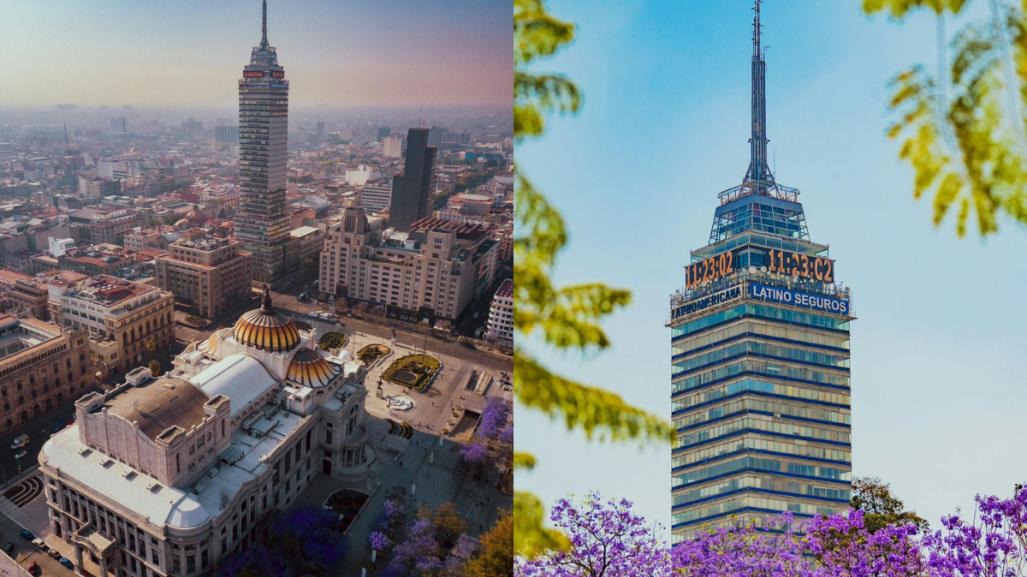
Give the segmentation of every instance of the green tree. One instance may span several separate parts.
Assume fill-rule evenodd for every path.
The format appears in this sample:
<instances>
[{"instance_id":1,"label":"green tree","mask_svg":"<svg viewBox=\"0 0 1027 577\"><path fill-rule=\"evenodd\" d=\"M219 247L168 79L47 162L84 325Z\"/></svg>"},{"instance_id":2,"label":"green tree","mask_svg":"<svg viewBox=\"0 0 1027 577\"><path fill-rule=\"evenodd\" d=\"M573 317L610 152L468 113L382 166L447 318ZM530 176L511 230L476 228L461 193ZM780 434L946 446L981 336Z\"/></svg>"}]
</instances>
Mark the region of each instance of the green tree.
<instances>
[{"instance_id":1,"label":"green tree","mask_svg":"<svg viewBox=\"0 0 1027 577\"><path fill-rule=\"evenodd\" d=\"M466 564L463 575L466 577L508 577L513 574L513 558L514 524L513 515L508 513L497 521L495 525L481 538L482 550Z\"/></svg>"},{"instance_id":2,"label":"green tree","mask_svg":"<svg viewBox=\"0 0 1027 577\"><path fill-rule=\"evenodd\" d=\"M850 503L851 508L864 512L864 524L868 531L872 533L884 527L913 523L922 529L926 529L928 525L927 521L912 511L907 511L902 501L892 495L889 485L878 478L871 477L855 478L852 484L853 494Z\"/></svg>"},{"instance_id":3,"label":"green tree","mask_svg":"<svg viewBox=\"0 0 1027 577\"><path fill-rule=\"evenodd\" d=\"M945 46L939 47L939 73L934 77L920 64L897 75L892 82L894 90L889 106L897 118L887 131L890 138L902 141L899 156L910 163L914 171L914 197L919 199L926 193L933 195L933 222L938 227L954 209L956 233L964 237L971 217L982 237L997 232L1002 215L1027 225L1027 120L1022 112L1027 109L1027 31L1023 8L1006 8L1002 3L991 1L991 17L982 22L970 22L954 36L950 46L954 53L948 66ZM898 20L920 9L935 13L940 26L947 13L959 14L970 4L969 0L861 0L866 13L886 12Z\"/></svg>"},{"instance_id":4,"label":"green tree","mask_svg":"<svg viewBox=\"0 0 1027 577\"><path fill-rule=\"evenodd\" d=\"M522 407L538 410L553 418L561 418L569 429L582 429L590 439L617 440L645 438L666 441L672 438L672 429L664 419L634 407L615 394L554 373L529 353L523 343L532 337L554 349L586 351L602 350L611 344L598 322L605 316L630 303L630 292L595 283L558 287L550 280L557 254L567 242L567 232L560 214L517 166L515 215L517 236L514 245L515 305L514 324L518 335L514 358L514 382L516 397ZM552 55L574 39L574 26L548 14L543 0L514 0L514 122L516 142L543 135L547 113L576 113L582 98L576 85L561 74L537 73L532 66L538 60ZM522 555L534 555L540 551L565 545L564 536L543 526L544 508L537 496L519 491L514 498L515 550ZM514 461L521 469L533 467L536 461L528 454L517 454Z\"/></svg>"}]
</instances>

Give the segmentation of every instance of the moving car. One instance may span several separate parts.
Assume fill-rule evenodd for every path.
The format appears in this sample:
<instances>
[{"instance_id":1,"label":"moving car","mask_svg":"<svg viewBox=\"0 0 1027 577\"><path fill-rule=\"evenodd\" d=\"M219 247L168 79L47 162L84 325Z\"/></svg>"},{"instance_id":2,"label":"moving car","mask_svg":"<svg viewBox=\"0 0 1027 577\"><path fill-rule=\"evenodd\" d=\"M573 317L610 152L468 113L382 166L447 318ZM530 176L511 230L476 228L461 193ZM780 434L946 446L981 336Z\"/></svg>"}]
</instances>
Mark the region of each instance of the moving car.
<instances>
[{"instance_id":1,"label":"moving car","mask_svg":"<svg viewBox=\"0 0 1027 577\"><path fill-rule=\"evenodd\" d=\"M57 550L51 547L48 551L48 555L54 559L58 559L62 558L62 557L61 553Z\"/></svg>"},{"instance_id":2,"label":"moving car","mask_svg":"<svg viewBox=\"0 0 1027 577\"><path fill-rule=\"evenodd\" d=\"M13 554L14 549L14 545L12 542L8 542L3 545L3 551L9 556Z\"/></svg>"},{"instance_id":3,"label":"moving car","mask_svg":"<svg viewBox=\"0 0 1027 577\"><path fill-rule=\"evenodd\" d=\"M19 535L24 539L28 541L32 541L36 538L34 534L30 531L26 529L20 529Z\"/></svg>"},{"instance_id":4,"label":"moving car","mask_svg":"<svg viewBox=\"0 0 1027 577\"><path fill-rule=\"evenodd\" d=\"M42 538L37 537L33 539L32 540L32 545L39 549L45 549L46 545Z\"/></svg>"},{"instance_id":5,"label":"moving car","mask_svg":"<svg viewBox=\"0 0 1027 577\"><path fill-rule=\"evenodd\" d=\"M70 570L74 570L74 564L68 558L61 556L58 560L60 564L64 566Z\"/></svg>"}]
</instances>

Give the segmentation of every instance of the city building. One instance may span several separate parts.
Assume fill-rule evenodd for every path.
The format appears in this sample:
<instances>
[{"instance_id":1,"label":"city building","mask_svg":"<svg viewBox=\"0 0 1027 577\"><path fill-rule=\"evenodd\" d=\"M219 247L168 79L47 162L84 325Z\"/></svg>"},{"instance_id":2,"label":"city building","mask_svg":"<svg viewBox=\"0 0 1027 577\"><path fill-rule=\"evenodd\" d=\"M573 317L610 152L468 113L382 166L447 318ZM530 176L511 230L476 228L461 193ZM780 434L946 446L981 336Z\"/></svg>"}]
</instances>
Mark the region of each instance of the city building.
<instances>
[{"instance_id":1,"label":"city building","mask_svg":"<svg viewBox=\"0 0 1027 577\"><path fill-rule=\"evenodd\" d=\"M215 142L218 146L227 147L235 146L238 144L239 136L239 126L234 126L219 125L215 127Z\"/></svg>"},{"instance_id":2,"label":"city building","mask_svg":"<svg viewBox=\"0 0 1027 577\"><path fill-rule=\"evenodd\" d=\"M413 222L429 215L428 206L433 187L433 172L435 152L436 149L427 145L429 130L424 128L411 128L408 132L403 174L394 176L390 206L390 225L400 231L407 231Z\"/></svg>"},{"instance_id":3,"label":"city building","mask_svg":"<svg viewBox=\"0 0 1027 577\"><path fill-rule=\"evenodd\" d=\"M671 297L670 306L673 423L677 432L672 451L672 532L675 543L714 526L761 521L786 512L799 519L847 511L851 494L850 323L853 319L848 290L839 283L827 245L811 241L797 190L778 184L767 163L764 56L760 42L759 5L757 1L753 40L751 161L742 184L720 193L708 245L692 251L684 288Z\"/></svg>"},{"instance_id":4,"label":"city building","mask_svg":"<svg viewBox=\"0 0 1027 577\"><path fill-rule=\"evenodd\" d=\"M203 237L195 240L181 239L169 245L169 254L155 260L155 285L174 294L175 300L197 315L211 319L219 316L225 311L250 298L253 274L250 253L241 250L236 242L221 238Z\"/></svg>"},{"instance_id":5,"label":"city building","mask_svg":"<svg viewBox=\"0 0 1027 577\"><path fill-rule=\"evenodd\" d=\"M369 220L363 208L351 207L345 209L340 220L330 224L320 262L319 285L324 293L387 306L407 316L456 319L470 302L492 286L496 276L498 244L490 238L488 227L433 219L422 219L411 224L409 232L383 229L381 219Z\"/></svg>"},{"instance_id":6,"label":"city building","mask_svg":"<svg viewBox=\"0 0 1027 577\"><path fill-rule=\"evenodd\" d=\"M30 316L40 320L49 320L48 305L48 291L46 286L31 275L0 267L0 311L13 316Z\"/></svg>"},{"instance_id":7,"label":"city building","mask_svg":"<svg viewBox=\"0 0 1027 577\"><path fill-rule=\"evenodd\" d=\"M486 332L486 338L503 346L509 348L513 346L513 315L514 311L513 296L513 279L506 279L494 295L491 303Z\"/></svg>"},{"instance_id":8,"label":"city building","mask_svg":"<svg viewBox=\"0 0 1027 577\"><path fill-rule=\"evenodd\" d=\"M260 44L252 49L250 63L243 69L243 78L239 80L239 207L235 215L235 236L253 256L254 278L276 286L282 279L287 239L289 231L286 209L286 181L289 84L283 67L279 65L276 49L269 44L267 36L267 13L265 0L263 7L262 36Z\"/></svg>"},{"instance_id":9,"label":"city building","mask_svg":"<svg viewBox=\"0 0 1027 577\"><path fill-rule=\"evenodd\" d=\"M153 358L156 352L168 349L174 343L174 325L172 317L175 296L170 293L155 287L106 275L97 275L75 283L50 283L49 288L50 314L56 323L65 328L87 331L89 338L89 347L94 360L100 367L104 378L112 374L120 374L137 366L147 358Z\"/></svg>"},{"instance_id":10,"label":"city building","mask_svg":"<svg viewBox=\"0 0 1027 577\"><path fill-rule=\"evenodd\" d=\"M365 209L368 213L377 213L382 211L389 207L391 203L392 193L392 182L389 180L370 181L359 189L359 198L360 206Z\"/></svg>"},{"instance_id":11,"label":"city building","mask_svg":"<svg viewBox=\"0 0 1027 577\"><path fill-rule=\"evenodd\" d=\"M402 139L398 136L389 136L387 135L382 138L382 155L387 158L397 159L402 157Z\"/></svg>"},{"instance_id":12,"label":"city building","mask_svg":"<svg viewBox=\"0 0 1027 577\"><path fill-rule=\"evenodd\" d=\"M16 429L28 424L31 420L61 406L82 394L95 382L90 370L89 352L86 334L80 331L62 331L58 325L31 318L17 318L0 313L0 410L0 434L6 435Z\"/></svg>"},{"instance_id":13,"label":"city building","mask_svg":"<svg viewBox=\"0 0 1027 577\"><path fill-rule=\"evenodd\" d=\"M69 223L71 232L74 239L81 244L98 244L103 243L122 244L124 235L143 224L143 217L135 209L101 205L85 208L69 213Z\"/></svg>"},{"instance_id":14,"label":"city building","mask_svg":"<svg viewBox=\"0 0 1027 577\"><path fill-rule=\"evenodd\" d=\"M51 436L39 454L52 534L75 548L75 565L84 575L138 577L214 575L224 559L258 540L254 530L280 510L292 506L316 473L366 481L372 455L366 444L364 369L347 350L335 357L317 351L317 334L300 330L289 318L276 313L266 292L262 306L241 316L232 328L221 329L206 340L191 345L174 360L174 369L155 379L144 366L131 371L123 384L105 393L89 393L76 400L76 423Z\"/></svg>"}]
</instances>

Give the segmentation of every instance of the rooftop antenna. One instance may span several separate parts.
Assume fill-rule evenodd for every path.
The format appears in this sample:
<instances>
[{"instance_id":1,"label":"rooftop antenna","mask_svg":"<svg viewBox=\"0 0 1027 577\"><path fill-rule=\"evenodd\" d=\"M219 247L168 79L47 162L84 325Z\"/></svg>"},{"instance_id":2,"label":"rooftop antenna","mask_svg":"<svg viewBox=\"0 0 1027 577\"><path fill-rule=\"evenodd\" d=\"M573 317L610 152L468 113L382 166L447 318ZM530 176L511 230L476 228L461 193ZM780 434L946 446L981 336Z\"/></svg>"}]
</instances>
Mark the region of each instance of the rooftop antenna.
<instances>
[{"instance_id":1,"label":"rooftop antenna","mask_svg":"<svg viewBox=\"0 0 1027 577\"><path fill-rule=\"evenodd\" d=\"M267 0L262 0L262 38L260 44L261 47L264 48L268 47L269 43L267 37Z\"/></svg>"},{"instance_id":2,"label":"rooftop antenna","mask_svg":"<svg viewBox=\"0 0 1027 577\"><path fill-rule=\"evenodd\" d=\"M423 128L424 125L423 120L423 105L420 109L419 116L419 122L418 124L419 128Z\"/></svg>"},{"instance_id":3,"label":"rooftop antenna","mask_svg":"<svg viewBox=\"0 0 1027 577\"><path fill-rule=\"evenodd\" d=\"M745 182L753 182L756 193L762 193L774 186L774 177L767 163L766 110L766 100L765 87L766 69L765 54L761 42L761 33L760 12L761 0L755 0L754 9L753 32L753 47L751 71L751 135L750 139L751 159L745 178Z\"/></svg>"},{"instance_id":4,"label":"rooftop antenna","mask_svg":"<svg viewBox=\"0 0 1027 577\"><path fill-rule=\"evenodd\" d=\"M64 124L63 122L64 132L64 136L66 147L66 149L70 148L70 144L68 134L67 126L66 121Z\"/></svg>"}]
</instances>

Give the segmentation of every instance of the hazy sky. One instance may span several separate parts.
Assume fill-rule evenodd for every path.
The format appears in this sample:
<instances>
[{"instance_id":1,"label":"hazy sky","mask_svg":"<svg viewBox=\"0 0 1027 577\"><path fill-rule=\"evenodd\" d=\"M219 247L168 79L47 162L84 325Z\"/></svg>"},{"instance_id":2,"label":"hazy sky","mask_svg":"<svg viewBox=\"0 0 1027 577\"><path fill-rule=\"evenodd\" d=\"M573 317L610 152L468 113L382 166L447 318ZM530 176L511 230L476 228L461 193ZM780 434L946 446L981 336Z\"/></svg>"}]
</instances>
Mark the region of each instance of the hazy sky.
<instances>
[{"instance_id":1,"label":"hazy sky","mask_svg":"<svg viewBox=\"0 0 1027 577\"><path fill-rule=\"evenodd\" d=\"M853 288L852 367L854 474L882 476L905 502L933 522L956 507L969 508L975 492L1011 494L1013 483L1027 480L1021 443L1027 437L1024 290L1027 284L1027 228L1007 224L998 237L955 239L950 221L941 229L932 228L930 203L911 199L911 169L896 158L897 144L886 139L888 78L913 62L936 63L934 19L925 15L900 24L861 14L858 0L769 0L764 3L765 38L768 44L768 104L770 149L778 182L800 188L812 240L830 243L838 278ZM582 113L553 121L545 138L518 148L518 162L565 215L571 236L569 248L559 257L557 278L560 282L600 281L634 290L635 303L605 324L615 346L600 355L550 355L551 365L572 376L615 390L634 403L670 416L670 335L666 323L669 293L682 286L690 250L706 244L719 191L740 183L748 164L751 0L619 1L551 0L552 13L579 24L578 40L542 68L566 72L584 91ZM597 489L610 496L632 498L645 515L669 524L669 445L590 445L545 418L522 410L517 416L517 448L539 456L537 471L518 476L518 486L539 492L548 502L567 493Z\"/></svg>"},{"instance_id":2,"label":"hazy sky","mask_svg":"<svg viewBox=\"0 0 1027 577\"><path fill-rule=\"evenodd\" d=\"M231 105L237 97L237 81L253 47L260 41L260 0L0 0L0 105L50 105L62 103L152 106ZM300 105L383 105L508 104L512 97L512 12L510 0L269 0L269 38L291 83L290 102Z\"/></svg>"}]
</instances>

